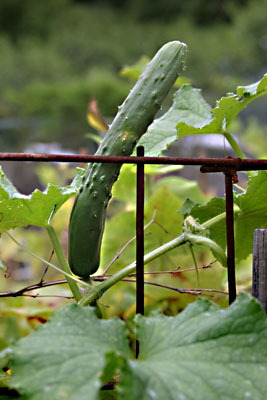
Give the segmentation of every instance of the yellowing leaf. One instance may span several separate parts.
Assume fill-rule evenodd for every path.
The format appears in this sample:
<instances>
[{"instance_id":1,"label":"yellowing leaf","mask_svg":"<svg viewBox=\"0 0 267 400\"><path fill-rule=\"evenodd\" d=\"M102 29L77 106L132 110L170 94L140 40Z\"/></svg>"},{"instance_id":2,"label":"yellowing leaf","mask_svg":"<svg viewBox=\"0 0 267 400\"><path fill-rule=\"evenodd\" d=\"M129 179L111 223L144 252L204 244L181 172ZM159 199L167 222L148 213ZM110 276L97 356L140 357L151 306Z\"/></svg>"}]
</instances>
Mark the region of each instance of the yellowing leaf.
<instances>
[{"instance_id":1,"label":"yellowing leaf","mask_svg":"<svg viewBox=\"0 0 267 400\"><path fill-rule=\"evenodd\" d=\"M106 122L100 112L98 108L97 101L95 100L91 100L90 105L89 103L87 118L88 122L92 127L98 131L105 132L108 130L108 126Z\"/></svg>"}]
</instances>

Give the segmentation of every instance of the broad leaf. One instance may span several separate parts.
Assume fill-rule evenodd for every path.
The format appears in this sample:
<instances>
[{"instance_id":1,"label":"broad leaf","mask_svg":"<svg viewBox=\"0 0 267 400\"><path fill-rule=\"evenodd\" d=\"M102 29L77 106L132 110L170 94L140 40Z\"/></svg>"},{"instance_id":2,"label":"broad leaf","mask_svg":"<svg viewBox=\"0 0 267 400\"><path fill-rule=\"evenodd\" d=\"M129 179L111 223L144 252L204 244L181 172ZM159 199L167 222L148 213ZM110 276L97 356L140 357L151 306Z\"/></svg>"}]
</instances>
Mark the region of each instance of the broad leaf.
<instances>
[{"instance_id":1,"label":"broad leaf","mask_svg":"<svg viewBox=\"0 0 267 400\"><path fill-rule=\"evenodd\" d=\"M43 193L37 189L30 195L26 196L19 193L16 189L6 177L1 168L0 171L0 233L12 229L23 226L34 225L42 227L46 226L49 220L65 201L76 194L81 184L82 177L84 174L84 169L77 169L77 175L71 185L62 188L49 184Z\"/></svg>"},{"instance_id":2,"label":"broad leaf","mask_svg":"<svg viewBox=\"0 0 267 400\"><path fill-rule=\"evenodd\" d=\"M121 353L127 357L130 357L126 328L122 321L116 318L111 320L98 320L92 308L82 308L74 304L56 312L46 324L37 328L32 334L18 342L14 350L12 369L12 387L18 389L21 394L25 395L27 399L36 400L57 400L61 399L74 400L96 400L98 396L98 391L102 384L101 377L106 365L106 354L113 352ZM116 365L113 361L115 354L108 363Z\"/></svg>"},{"instance_id":3,"label":"broad leaf","mask_svg":"<svg viewBox=\"0 0 267 400\"><path fill-rule=\"evenodd\" d=\"M250 102L267 93L267 74L265 74L262 79L257 82L247 86L241 86L237 87L237 94L230 93L226 97L222 97L217 103L216 107L210 110L205 121L199 121L193 122L189 120L185 120L181 122L177 120L177 129L179 138L187 135L196 134L223 133L227 132L228 127L233 120ZM202 106L203 99L194 99L198 100L200 111ZM194 103L194 109L197 110L197 103ZM195 112L192 108L193 115Z\"/></svg>"},{"instance_id":4,"label":"broad leaf","mask_svg":"<svg viewBox=\"0 0 267 400\"><path fill-rule=\"evenodd\" d=\"M66 399L73 400L98 400L106 396L99 397L99 390L102 384L114 379L114 372L119 378L119 383L111 398L123 400L150 400L154 399L175 400L242 400L246 399L265 400L267 389L267 324L265 312L257 301L246 293L241 293L236 302L224 311L208 300L200 298L175 317L167 317L157 313L148 318L136 316L137 333L140 349L138 360L133 360L129 348L126 325L120 319L102 320L97 319L92 308L82 308L76 305L69 306L56 312L49 321L24 339L20 340L13 350L13 357L11 386L19 390L26 400Z\"/></svg>"},{"instance_id":5,"label":"broad leaf","mask_svg":"<svg viewBox=\"0 0 267 400\"><path fill-rule=\"evenodd\" d=\"M147 156L157 156L167 149L169 145L178 139L176 126L179 121L185 121L191 125L195 125L203 123L210 115L210 107L203 98L199 89L193 89L189 84L185 84L175 93L172 107L160 118L155 120L149 127L147 131L138 144L145 146L145 152Z\"/></svg>"},{"instance_id":6,"label":"broad leaf","mask_svg":"<svg viewBox=\"0 0 267 400\"><path fill-rule=\"evenodd\" d=\"M160 118L155 120L149 127L147 131L138 143L144 146L146 155L151 156L157 156L167 149L170 144L187 135L198 134L212 134L216 133L220 134L227 133L227 129L233 120L250 102L267 93L267 73L262 79L255 83L247 86L239 86L236 94L231 93L217 101L216 107L212 109L209 104L205 101L201 94L201 90L192 88L189 84L185 84L175 93L172 107Z\"/></svg>"},{"instance_id":7,"label":"broad leaf","mask_svg":"<svg viewBox=\"0 0 267 400\"><path fill-rule=\"evenodd\" d=\"M121 400L151 400L155 399L174 400L242 400L246 399L261 400L266 400L267 384L266 376L267 370L267 325L265 313L258 302L247 294L242 293L234 304L226 310L222 310L210 301L200 298L177 317L166 317L159 315L148 318L137 316L137 332L140 348L139 360L126 361L119 386Z\"/></svg>"}]
</instances>

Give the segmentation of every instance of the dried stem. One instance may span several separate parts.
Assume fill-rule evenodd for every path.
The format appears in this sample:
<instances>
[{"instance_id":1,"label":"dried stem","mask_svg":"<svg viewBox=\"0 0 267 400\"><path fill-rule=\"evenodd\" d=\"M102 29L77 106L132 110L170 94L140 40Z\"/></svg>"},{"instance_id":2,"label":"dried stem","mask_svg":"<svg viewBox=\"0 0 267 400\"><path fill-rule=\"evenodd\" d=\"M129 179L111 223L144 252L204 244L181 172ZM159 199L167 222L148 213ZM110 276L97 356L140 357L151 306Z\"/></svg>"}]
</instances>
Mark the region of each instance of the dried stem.
<instances>
[{"instance_id":1,"label":"dried stem","mask_svg":"<svg viewBox=\"0 0 267 400\"><path fill-rule=\"evenodd\" d=\"M71 296L45 295L33 294L30 295L25 293L43 288L58 285L65 284L68 282L64 279L58 280L47 282L40 281L39 283L30 285L26 287L14 291L4 292L0 293L0 298L9 297L14 297L25 296L34 298L39 297L60 297L70 299L74 298ZM205 294L203 292L211 292L225 294L229 294L226 292L217 290L209 289L184 289L162 284L157 282L145 281L145 285L146 284L152 285L182 293L197 295ZM168 271L163 271L145 272L145 274L173 274L196 270L193 268L187 268L187 269ZM102 282L108 278L109 276L98 275L100 276L93 276L90 278L94 281ZM125 278L121 281L128 282L136 282L136 279ZM198 268L200 269L211 268L211 265L216 261L204 266ZM134 272L128 276L135 276Z\"/></svg>"}]
</instances>

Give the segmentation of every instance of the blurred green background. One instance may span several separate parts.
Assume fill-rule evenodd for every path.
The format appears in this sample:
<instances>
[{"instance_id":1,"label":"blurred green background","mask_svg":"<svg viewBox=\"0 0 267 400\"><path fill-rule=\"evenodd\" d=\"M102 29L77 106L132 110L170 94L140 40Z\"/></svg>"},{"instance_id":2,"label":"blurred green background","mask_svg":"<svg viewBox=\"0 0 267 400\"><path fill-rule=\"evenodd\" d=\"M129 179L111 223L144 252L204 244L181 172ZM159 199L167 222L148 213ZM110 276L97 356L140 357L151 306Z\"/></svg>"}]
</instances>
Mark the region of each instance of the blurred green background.
<instances>
[{"instance_id":1,"label":"blurred green background","mask_svg":"<svg viewBox=\"0 0 267 400\"><path fill-rule=\"evenodd\" d=\"M46 143L57 142L64 149L79 151L84 147L90 152L95 152L95 144L84 137L88 129L86 117L88 103L93 98L97 99L102 115L111 120L133 83L119 75L121 69L136 62L144 55L151 57L166 42L172 40L184 41L188 46L186 78L190 79L194 87L202 87L206 99L212 104L228 91L235 91L237 85L254 82L264 74L267 60L267 31L266 18L267 0L225 0L209 2L205 0L124 0L48 0L44 1L28 0L0 0L0 143L1 151L24 151L30 144L38 142ZM261 107L257 107L257 115L261 122L266 124L266 108L261 101Z\"/></svg>"},{"instance_id":2,"label":"blurred green background","mask_svg":"<svg viewBox=\"0 0 267 400\"><path fill-rule=\"evenodd\" d=\"M266 72L267 58L267 29L266 18L267 0L224 0L209 2L205 0L90 0L86 1L62 0L0 0L0 152L18 151L94 152L97 144L85 135L93 130L88 125L86 117L89 101L96 98L100 110L107 121L111 121L134 82L122 76L121 71L125 66L135 64L143 56L152 57L165 42L172 40L184 41L188 45L187 68L183 77L191 81L193 86L202 88L204 96L211 105L227 92L236 90L236 85L244 85L257 81ZM33 328L35 324L44 322L52 310L70 301L59 297L33 299L20 297L1 300L0 315L0 351ZM125 178L120 180L121 192L111 204L103 246L103 267L112 259L122 244L134 235L134 175L124 167ZM170 180L166 175L163 189L157 186L156 175L148 174L147 192L151 201L162 207L163 226L173 223L172 213L167 219L165 203L169 199L178 204L172 209L175 214L187 196L202 204L211 196L202 174L200 182ZM1 239L1 258L10 270L6 276L1 271L1 292L16 289L31 282L39 282L45 267L24 253L3 235ZM232 128L232 132L242 134L242 141L251 157L267 157L266 135L267 131L266 100L263 96L246 109ZM3 163L12 180L16 178L16 187L24 193L29 193L37 186L44 188L48 182L63 185L74 175L74 170L66 165L35 165L35 176L31 163ZM103 301L107 315L132 316L135 310L135 287L123 283L108 292ZM184 308L186 302L193 301L194 297L184 297L162 289L146 288L146 309L160 308L170 315ZM21 242L46 259L51 256L52 248L47 236L39 229L22 229L15 232ZM201 271L202 287L225 289L225 271L218 264L211 269ZM182 249L162 260L157 267L164 269L192 267L192 260L188 250ZM72 199L60 212L53 224L66 250L67 226L72 203ZM171 285L182 287L195 287L194 271L166 278ZM239 267L238 284L240 289L248 289L251 277L251 259ZM70 292L64 285L43 290L42 294L64 296ZM123 255L117 264L117 269L134 259L134 243ZM211 254L201 247L196 255L202 266L212 261ZM157 246L169 239L156 225L153 230L159 229ZM50 270L45 276L46 281L60 277ZM193 176L192 169L188 170L190 179L198 180L200 175ZM225 304L225 296L216 295L216 300ZM199 155L205 146L202 142ZM1 358L5 365L6 355Z\"/></svg>"}]
</instances>

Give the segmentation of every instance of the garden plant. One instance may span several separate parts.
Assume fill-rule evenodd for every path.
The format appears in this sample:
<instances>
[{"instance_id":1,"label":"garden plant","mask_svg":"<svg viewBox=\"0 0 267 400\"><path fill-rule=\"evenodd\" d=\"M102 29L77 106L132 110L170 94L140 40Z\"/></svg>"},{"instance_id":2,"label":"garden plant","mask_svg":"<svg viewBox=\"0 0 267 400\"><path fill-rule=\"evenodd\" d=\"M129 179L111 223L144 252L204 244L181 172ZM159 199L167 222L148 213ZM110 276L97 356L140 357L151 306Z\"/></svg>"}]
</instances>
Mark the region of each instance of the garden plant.
<instances>
[{"instance_id":1,"label":"garden plant","mask_svg":"<svg viewBox=\"0 0 267 400\"><path fill-rule=\"evenodd\" d=\"M151 274L150 265L180 248L188 248L192 257L195 274L195 289L168 287L185 295L200 296L174 317L154 310L149 316L138 315L130 321L117 317L105 319L105 306L101 300L108 292L113 293L119 283L126 279L134 279L136 264L131 251L118 251L117 256L123 265L110 275L105 254L111 241L112 224L118 217L117 230L126 210L106 222L106 214L111 196L118 201L133 197L132 180L135 174L134 166L93 162L85 170L79 167L71 184L63 188L50 183L43 192L36 190L28 196L19 193L2 171L0 177L0 233L33 257L38 258L45 264L63 274L73 297L73 303L56 311L44 325L39 326L25 338L21 339L10 349L4 349L0 354L1 386L11 390L0 399L13 395L20 399L39 400L46 399L93 400L106 399L225 400L265 400L267 391L267 323L265 313L258 301L245 292L240 292L236 301L225 309L205 297L210 289L200 289L201 277L198 262L198 248L207 250L223 269L227 268L225 218L225 198L211 197L203 205L200 192L186 189L181 202L170 189L174 178L181 184L181 179L168 176L157 181L157 177L167 172L175 172L179 167L146 166L147 192L145 208L147 225L152 228L152 235L145 237L145 250L144 263ZM218 101L215 108L211 108L203 98L200 90L187 83L174 92L173 103L163 115L152 121L167 94L184 68L186 45L177 41L165 44L149 63L119 110L96 154L110 156L135 154L136 145L144 145L145 155L160 157L171 144L188 135L215 134L222 135L239 158L247 158L231 132L231 123L248 104L267 93L267 74L251 85L238 87L236 93L229 93ZM253 231L258 228L267 228L267 171L249 172L245 189L239 185L234 195L235 233L237 265L248 258L253 249ZM31 225L47 231L59 264L43 259L19 242L11 230ZM65 202L77 195L70 215L68 254L67 259L53 224L54 217ZM167 225L171 240L165 240L164 231ZM131 225L136 212L131 210ZM157 184L165 179L165 187ZM170 268L164 262L165 273ZM163 216L170 213L169 220Z\"/></svg>"}]
</instances>

